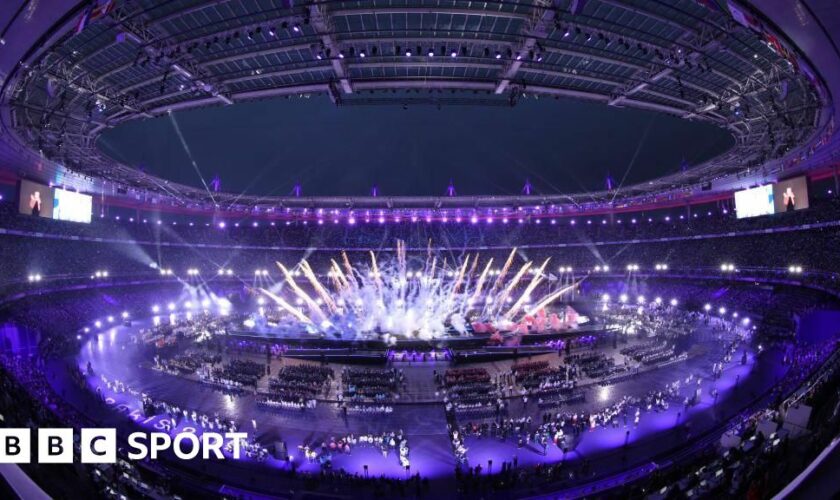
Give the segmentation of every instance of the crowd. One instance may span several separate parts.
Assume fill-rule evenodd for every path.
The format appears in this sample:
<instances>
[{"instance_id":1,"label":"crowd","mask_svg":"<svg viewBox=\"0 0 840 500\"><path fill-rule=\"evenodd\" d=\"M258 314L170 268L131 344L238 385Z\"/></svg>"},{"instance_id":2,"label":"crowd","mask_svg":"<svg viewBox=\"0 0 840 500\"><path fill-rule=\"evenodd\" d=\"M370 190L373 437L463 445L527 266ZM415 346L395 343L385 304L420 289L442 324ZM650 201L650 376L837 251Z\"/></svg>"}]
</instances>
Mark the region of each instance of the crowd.
<instances>
[{"instance_id":1,"label":"crowd","mask_svg":"<svg viewBox=\"0 0 840 500\"><path fill-rule=\"evenodd\" d=\"M578 376L577 367L571 363L561 367L552 367L547 360L518 363L513 365L509 373L502 373L500 383L504 388L506 384L509 392L513 389L514 384L518 385L526 402L529 397L545 398L560 394L567 395L573 392L577 386Z\"/></svg>"},{"instance_id":2,"label":"crowd","mask_svg":"<svg viewBox=\"0 0 840 500\"><path fill-rule=\"evenodd\" d=\"M388 401L399 398L399 393L406 383L404 371L393 368L361 368L345 367L341 372L342 388L341 399L349 401L367 402L372 401L377 402Z\"/></svg>"},{"instance_id":3,"label":"crowd","mask_svg":"<svg viewBox=\"0 0 840 500\"><path fill-rule=\"evenodd\" d=\"M268 391L260 395L258 400L261 404L272 407L294 409L314 408L318 396L325 396L334 377L333 370L329 367L312 364L288 364L281 367L277 374L269 380Z\"/></svg>"},{"instance_id":4,"label":"crowd","mask_svg":"<svg viewBox=\"0 0 840 500\"><path fill-rule=\"evenodd\" d=\"M840 242L836 227L803 225L840 221L840 204L833 202L816 203L811 209L777 216L743 220L709 217L680 221L677 214L668 223L658 215L653 223L642 223L646 218L639 213L637 224L627 223L634 215L623 216L623 224L586 224L582 218L574 227L562 225L455 225L433 224L419 228L414 225L328 226L258 226L243 223L241 228L191 227L187 225L125 224L96 220L91 225L65 223L10 214L1 223L9 229L30 231L25 234L0 234L4 246L16 249L4 261L9 279L19 281L35 271L45 276L88 276L101 266L110 270L109 280L125 275L155 275L161 269L171 269L182 278L188 268L199 268L203 277L215 277L219 268L230 268L240 276L253 276L254 269L267 269L276 274L276 254L284 247L284 262L290 266L306 256L316 271L325 273L338 250L375 247L402 239L412 248L425 250L429 240L457 248L493 247L482 250L482 256L503 262L510 247L528 248L528 257L538 261L550 256L581 273L606 264L616 271L631 262L650 267L656 262L668 261L672 269L718 268L722 262L732 262L739 266L787 269L792 264L802 265L806 271L839 271L831 249ZM737 235L740 230L800 228L794 231ZM363 253L351 252L350 259L366 259Z\"/></svg>"},{"instance_id":5,"label":"crowd","mask_svg":"<svg viewBox=\"0 0 840 500\"><path fill-rule=\"evenodd\" d=\"M320 446L300 445L300 449L308 461L318 463L325 469L331 468L334 454L341 453L350 455L355 447L371 446L379 449L382 454L386 459L390 452L395 452L402 467L408 469L410 465L409 455L410 451L407 437L403 430L378 433L371 433L358 435L350 434L339 438L331 437L321 442Z\"/></svg>"},{"instance_id":6,"label":"crowd","mask_svg":"<svg viewBox=\"0 0 840 500\"><path fill-rule=\"evenodd\" d=\"M667 341L663 342L654 340L622 349L620 353L644 365L650 365L657 364L668 359L672 359L675 354L675 346Z\"/></svg>"},{"instance_id":7,"label":"crowd","mask_svg":"<svg viewBox=\"0 0 840 500\"><path fill-rule=\"evenodd\" d=\"M584 398L578 387L581 377L616 383L632 373L609 357L593 352L585 341L568 340L557 343L558 350L568 349L562 365L557 367L543 361L518 362L499 379L480 368L455 368L434 374L449 416L451 444L459 463L466 464L465 436L513 439L520 445L569 447L579 433L598 426L626 427L638 424L641 413L691 403L679 389L698 382L696 378L636 397L623 398L597 411L571 413L553 410ZM753 442L752 448L734 450L726 457L700 455L704 468L695 463L678 468L682 474L662 473L646 484L647 491L686 492L701 491L754 496L777 490L792 469L783 463L783 455L799 445L809 457L838 429L836 415L826 409L836 404L836 368L805 389L795 404L813 404L822 419L811 423L816 432L805 446L787 442L773 444L754 431L767 412L747 417L737 431L744 442ZM762 318L756 334L775 342L789 341L798 316L829 301L822 294L796 288L725 285L711 286L674 282L658 290L665 298L678 297L682 305L699 311L692 316L655 314L641 321L651 331L680 330L686 320L711 320L716 315L699 312L704 302L736 307L744 314ZM124 309L147 315L152 291L128 287L50 295L47 308L38 296L26 298L1 311L2 319L43 334L39 349L45 356L62 355L76 347L75 334L95 319ZM717 266L722 255L734 255L732 261L790 263L795 258L809 268L811 263L836 268L823 246L837 241L837 235L820 229L789 233L806 236L814 247L813 255L795 247L803 241L777 235L686 240L625 246L599 245L608 259L650 261L649 255L682 255L681 260ZM72 410L64 408L37 371L39 361L4 360L2 408L4 418L24 426L57 418L73 422ZM155 360L161 370L200 374L205 381L231 388L255 389L268 370L265 364L234 359L223 365L221 355L205 349L190 349L178 355ZM346 412L389 413L404 381L402 370L355 368L342 371L338 394ZM290 408L308 408L321 396L325 396L335 376L329 368L312 364L285 365L268 383L268 389L256 399L263 405ZM528 470L505 463L500 474L486 480L473 469L458 473L460 488L508 488L529 481L568 481L570 472L577 479L586 475L585 465L576 470L557 465ZM833 349L833 344L822 351L805 346L790 349L784 359L792 369L775 390L780 399L768 416L780 424L786 408L795 403L780 398L807 380ZM408 461L408 447L402 432L330 439L319 449L342 454L362 444L385 448ZM175 424L186 421L210 429L232 425L217 415L204 415L138 395L147 411L164 415ZM677 359L682 355L671 338L666 342L648 342L619 351L637 365L657 365ZM514 387L546 411L537 419L507 415L501 393ZM164 323L147 332L152 343L194 333L209 326L194 322L186 330ZM68 243L51 241L47 244L66 258L69 266L94 266ZM268 358L282 353L283 347L236 341L235 350L267 353ZM187 252L176 246L161 251L178 268L187 266ZM249 257L265 250L238 250L233 262L245 270L254 266ZM592 264L592 254L569 248L569 262ZM781 256L755 250L769 244L771 237L781 248ZM105 388L119 392L130 392L121 382L102 379ZM260 460L267 451L253 443L248 455ZM86 248L109 248L110 243L84 242ZM4 235L7 241L31 241L37 238ZM126 266L138 266L137 256L126 259ZM640 283L634 293L647 294L646 284ZM20 257L9 255L10 266L15 266ZM18 401L18 393L38 395ZM594 287L584 283L583 289L598 294ZM174 282L171 289L178 292L183 284ZM708 471L725 470L721 478ZM455 417L473 420L460 425ZM207 256L214 256L217 249L207 249ZM620 292L612 289L608 292L615 298ZM24 381L25 389L11 374ZM796 215L783 220L801 220Z\"/></svg>"},{"instance_id":8,"label":"crowd","mask_svg":"<svg viewBox=\"0 0 840 500\"><path fill-rule=\"evenodd\" d=\"M491 415L500 413L507 405L506 401L501 398L496 386L493 382L490 375L484 367L448 369L441 375L435 369L434 376L443 396L446 412L452 414Z\"/></svg>"},{"instance_id":9,"label":"crowd","mask_svg":"<svg viewBox=\"0 0 840 500\"><path fill-rule=\"evenodd\" d=\"M155 367L170 374L193 374L200 368L206 365L215 365L221 363L222 359L221 355L201 348L190 348L183 352L167 359L162 359L157 354L155 357Z\"/></svg>"},{"instance_id":10,"label":"crowd","mask_svg":"<svg viewBox=\"0 0 840 500\"><path fill-rule=\"evenodd\" d=\"M116 207L109 216L95 217L91 224L72 229L77 234L93 238L122 238L143 241L158 241L176 244L187 241L205 245L271 245L305 248L305 243L318 239L326 246L376 247L381 241L384 232L392 239L400 238L415 247L424 247L429 237L439 241L449 241L454 246L505 246L514 238L525 244L541 244L540 232L569 242L581 236L600 241L610 241L641 238L685 236L714 232L753 231L781 226L811 224L840 219L840 202L835 198L821 198L812 196L810 209L768 217L738 219L730 206L692 206L690 212L683 208L667 209L602 216L557 217L553 225L545 215L537 228L533 218L513 214L509 216L510 224L485 224L466 224L467 217L462 217L462 223L457 223L454 218L447 223L427 223L420 218L412 224L407 217L399 224L364 223L365 217L359 216L359 223L350 227L345 224L320 224L251 218L247 214L230 216L222 228L219 220L198 216L185 218L130 212L122 215ZM18 215L14 203L0 202L0 210L8 229L61 233L76 224ZM423 235L414 234L412 227L424 227Z\"/></svg>"},{"instance_id":11,"label":"crowd","mask_svg":"<svg viewBox=\"0 0 840 500\"><path fill-rule=\"evenodd\" d=\"M227 363L221 366L205 366L198 372L200 380L208 384L222 387L226 389L249 389L256 391L259 380L266 375L267 369L266 365L249 360L232 359Z\"/></svg>"}]
</instances>

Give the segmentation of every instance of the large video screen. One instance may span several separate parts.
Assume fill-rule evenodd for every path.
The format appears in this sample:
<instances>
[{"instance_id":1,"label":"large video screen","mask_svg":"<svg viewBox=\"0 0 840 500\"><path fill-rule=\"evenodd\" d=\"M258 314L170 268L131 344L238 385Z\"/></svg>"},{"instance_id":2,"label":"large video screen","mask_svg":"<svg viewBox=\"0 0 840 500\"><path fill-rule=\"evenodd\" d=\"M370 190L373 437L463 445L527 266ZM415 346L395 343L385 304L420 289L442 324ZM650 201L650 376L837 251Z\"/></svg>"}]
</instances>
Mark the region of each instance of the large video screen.
<instances>
[{"instance_id":1,"label":"large video screen","mask_svg":"<svg viewBox=\"0 0 840 500\"><path fill-rule=\"evenodd\" d=\"M20 185L19 200L19 213L40 217L52 218L53 214L53 190L48 186L26 180L22 180Z\"/></svg>"},{"instance_id":2,"label":"large video screen","mask_svg":"<svg viewBox=\"0 0 840 500\"><path fill-rule=\"evenodd\" d=\"M87 223L91 223L92 205L92 196L57 188L54 191L53 218L58 220Z\"/></svg>"},{"instance_id":3,"label":"large video screen","mask_svg":"<svg viewBox=\"0 0 840 500\"><path fill-rule=\"evenodd\" d=\"M766 185L741 191L735 192L735 203L737 219L773 214L775 209L774 200L774 192L773 185Z\"/></svg>"},{"instance_id":4,"label":"large video screen","mask_svg":"<svg viewBox=\"0 0 840 500\"><path fill-rule=\"evenodd\" d=\"M773 187L774 195L775 213L779 213L805 209L809 207L808 185L806 177L803 176L777 182Z\"/></svg>"}]
</instances>

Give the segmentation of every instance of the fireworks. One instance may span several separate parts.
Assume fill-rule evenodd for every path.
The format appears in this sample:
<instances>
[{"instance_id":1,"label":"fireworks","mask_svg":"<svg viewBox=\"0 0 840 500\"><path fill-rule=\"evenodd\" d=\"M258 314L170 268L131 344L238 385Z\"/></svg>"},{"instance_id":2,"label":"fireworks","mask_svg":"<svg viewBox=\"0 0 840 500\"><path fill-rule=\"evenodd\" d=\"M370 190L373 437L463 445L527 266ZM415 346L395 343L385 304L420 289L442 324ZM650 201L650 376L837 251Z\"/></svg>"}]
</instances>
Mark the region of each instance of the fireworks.
<instances>
[{"instance_id":1,"label":"fireworks","mask_svg":"<svg viewBox=\"0 0 840 500\"><path fill-rule=\"evenodd\" d=\"M324 333L351 332L378 332L406 338L429 339L439 338L452 331L466 333L468 321L479 321L505 328L527 314L534 314L575 288L576 283L559 290L550 290L530 307L532 293L549 278L545 273L549 259L536 269L531 261L525 261L511 279L506 279L516 254L516 248L511 252L502 269L493 270L493 257L482 262L480 254L469 255L449 266L445 258L440 262L430 249L422 263L422 269L411 272L404 243L398 242L394 261L379 262L376 255L371 251L369 263L352 264L346 253L342 253L340 261L331 260L325 285L305 259L297 267L308 284L307 291L295 280L293 272L277 262L285 280L270 289L260 289L263 294L273 300L284 313L307 330ZM494 275L496 280L491 287L487 284Z\"/></svg>"}]
</instances>

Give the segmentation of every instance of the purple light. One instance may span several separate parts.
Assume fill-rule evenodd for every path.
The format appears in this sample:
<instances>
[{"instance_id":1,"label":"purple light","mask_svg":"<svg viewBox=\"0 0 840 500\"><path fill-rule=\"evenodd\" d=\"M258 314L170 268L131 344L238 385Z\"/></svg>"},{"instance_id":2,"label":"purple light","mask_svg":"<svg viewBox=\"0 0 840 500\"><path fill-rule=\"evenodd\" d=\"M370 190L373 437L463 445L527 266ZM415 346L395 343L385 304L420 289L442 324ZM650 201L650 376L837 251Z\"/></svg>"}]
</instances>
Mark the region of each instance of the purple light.
<instances>
[{"instance_id":1,"label":"purple light","mask_svg":"<svg viewBox=\"0 0 840 500\"><path fill-rule=\"evenodd\" d=\"M551 219L551 225L555 225L557 221L555 220L557 219Z\"/></svg>"},{"instance_id":2,"label":"purple light","mask_svg":"<svg viewBox=\"0 0 840 500\"><path fill-rule=\"evenodd\" d=\"M571 225L575 225L576 223L576 222L573 218L570 222Z\"/></svg>"},{"instance_id":3,"label":"purple light","mask_svg":"<svg viewBox=\"0 0 840 500\"><path fill-rule=\"evenodd\" d=\"M456 222L458 223L462 222L462 218L461 216L457 216L456 218Z\"/></svg>"},{"instance_id":4,"label":"purple light","mask_svg":"<svg viewBox=\"0 0 840 500\"><path fill-rule=\"evenodd\" d=\"M519 217L518 222L519 224L523 224L524 223L524 219L520 218Z\"/></svg>"},{"instance_id":5,"label":"purple light","mask_svg":"<svg viewBox=\"0 0 840 500\"><path fill-rule=\"evenodd\" d=\"M502 220L503 224L508 224L509 220L507 217L504 217Z\"/></svg>"},{"instance_id":6,"label":"purple light","mask_svg":"<svg viewBox=\"0 0 840 500\"><path fill-rule=\"evenodd\" d=\"M350 217L348 220L348 223L351 225L355 225L356 223L356 219L354 217Z\"/></svg>"},{"instance_id":7,"label":"purple light","mask_svg":"<svg viewBox=\"0 0 840 500\"><path fill-rule=\"evenodd\" d=\"M417 216L411 216L411 222L417 222L418 219Z\"/></svg>"},{"instance_id":8,"label":"purple light","mask_svg":"<svg viewBox=\"0 0 840 500\"><path fill-rule=\"evenodd\" d=\"M476 224L478 222L478 218L476 216L472 216L470 219L470 221L472 224Z\"/></svg>"},{"instance_id":9,"label":"purple light","mask_svg":"<svg viewBox=\"0 0 840 500\"><path fill-rule=\"evenodd\" d=\"M382 216L381 215L378 219L378 221L380 224L384 224L385 222L385 218Z\"/></svg>"},{"instance_id":10,"label":"purple light","mask_svg":"<svg viewBox=\"0 0 840 500\"><path fill-rule=\"evenodd\" d=\"M494 221L493 217L492 216L488 216L486 219L486 221L488 224L492 224Z\"/></svg>"},{"instance_id":11,"label":"purple light","mask_svg":"<svg viewBox=\"0 0 840 500\"><path fill-rule=\"evenodd\" d=\"M324 222L323 219L318 219L318 225L323 225Z\"/></svg>"},{"instance_id":12,"label":"purple light","mask_svg":"<svg viewBox=\"0 0 840 500\"><path fill-rule=\"evenodd\" d=\"M430 216L426 216L425 220L427 223L431 223L432 221L432 217Z\"/></svg>"}]
</instances>

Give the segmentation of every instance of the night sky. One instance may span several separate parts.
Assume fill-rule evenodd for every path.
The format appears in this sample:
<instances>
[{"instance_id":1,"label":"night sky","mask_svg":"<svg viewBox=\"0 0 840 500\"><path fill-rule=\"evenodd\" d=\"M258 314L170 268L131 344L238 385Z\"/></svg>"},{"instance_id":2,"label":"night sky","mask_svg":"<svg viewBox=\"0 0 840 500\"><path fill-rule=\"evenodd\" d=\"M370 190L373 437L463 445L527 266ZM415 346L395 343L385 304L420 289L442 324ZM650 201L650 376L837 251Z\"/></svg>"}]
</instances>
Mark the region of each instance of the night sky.
<instances>
[{"instance_id":1,"label":"night sky","mask_svg":"<svg viewBox=\"0 0 840 500\"><path fill-rule=\"evenodd\" d=\"M357 106L334 106L326 96L254 102L173 113L186 144L207 184L216 175L220 175L223 191L261 195L289 195L296 181L301 183L304 195L367 195L375 183L381 195L443 195L451 177L459 195L490 194L518 194L528 178L537 194L552 194L601 190L608 171L618 184L627 171L625 186L677 171L684 158L691 166L721 153L732 145L730 134L714 126L683 120L663 114L578 101L525 98L514 107L462 106ZM201 188L202 184L170 117L166 117L130 122L103 133L98 144L101 149L118 160L162 177Z\"/></svg>"}]
</instances>

